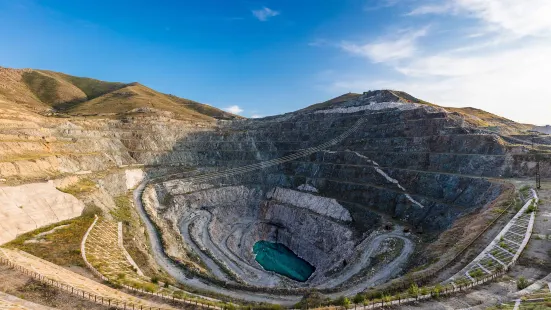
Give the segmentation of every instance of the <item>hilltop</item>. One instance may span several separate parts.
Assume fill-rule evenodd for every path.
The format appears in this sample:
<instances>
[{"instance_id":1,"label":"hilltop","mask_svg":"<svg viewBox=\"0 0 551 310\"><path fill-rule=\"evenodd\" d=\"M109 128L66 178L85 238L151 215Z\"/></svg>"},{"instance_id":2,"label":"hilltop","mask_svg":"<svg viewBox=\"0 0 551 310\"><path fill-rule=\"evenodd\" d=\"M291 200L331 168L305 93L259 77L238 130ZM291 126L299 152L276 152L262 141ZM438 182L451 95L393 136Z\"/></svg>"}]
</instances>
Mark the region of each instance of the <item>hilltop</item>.
<instances>
[{"instance_id":1,"label":"hilltop","mask_svg":"<svg viewBox=\"0 0 551 310\"><path fill-rule=\"evenodd\" d=\"M241 117L202 103L159 92L138 83L107 82L85 77L78 77L52 71L28 69L12 69L0 67L0 99L9 102L25 106L39 112L63 114L77 116L97 116L118 117L134 113L153 113L161 111L168 112L174 117L181 119L207 121L217 119L236 119Z\"/></svg>"},{"instance_id":2,"label":"hilltop","mask_svg":"<svg viewBox=\"0 0 551 310\"><path fill-rule=\"evenodd\" d=\"M394 102L397 103L413 103L442 108L449 112L462 117L466 123L472 126L489 130L504 134L516 134L525 133L530 130L537 130L546 133L545 127L538 128L534 125L518 123L509 119L490 113L480 109L469 107L460 108L448 107L442 107L415 97L403 91L389 90L371 90L363 94L353 93L347 93L326 101L309 106L299 111L313 111L339 107L348 107L366 104L361 97L367 97L369 102L376 103Z\"/></svg>"}]
</instances>

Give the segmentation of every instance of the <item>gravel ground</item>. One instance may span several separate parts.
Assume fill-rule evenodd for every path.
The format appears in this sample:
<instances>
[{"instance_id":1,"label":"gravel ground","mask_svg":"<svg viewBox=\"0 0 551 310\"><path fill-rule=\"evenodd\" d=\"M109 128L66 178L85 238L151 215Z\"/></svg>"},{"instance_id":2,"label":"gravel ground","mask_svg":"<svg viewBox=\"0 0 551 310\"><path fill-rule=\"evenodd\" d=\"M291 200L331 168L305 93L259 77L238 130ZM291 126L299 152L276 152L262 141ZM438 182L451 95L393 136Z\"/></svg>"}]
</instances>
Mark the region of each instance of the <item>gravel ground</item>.
<instances>
[{"instance_id":1,"label":"gravel ground","mask_svg":"<svg viewBox=\"0 0 551 310\"><path fill-rule=\"evenodd\" d=\"M0 264L0 291L4 292L22 299L57 309L68 310L88 309L93 310L109 310L110 308L95 304L78 298L55 288L43 284L15 270Z\"/></svg>"}]
</instances>

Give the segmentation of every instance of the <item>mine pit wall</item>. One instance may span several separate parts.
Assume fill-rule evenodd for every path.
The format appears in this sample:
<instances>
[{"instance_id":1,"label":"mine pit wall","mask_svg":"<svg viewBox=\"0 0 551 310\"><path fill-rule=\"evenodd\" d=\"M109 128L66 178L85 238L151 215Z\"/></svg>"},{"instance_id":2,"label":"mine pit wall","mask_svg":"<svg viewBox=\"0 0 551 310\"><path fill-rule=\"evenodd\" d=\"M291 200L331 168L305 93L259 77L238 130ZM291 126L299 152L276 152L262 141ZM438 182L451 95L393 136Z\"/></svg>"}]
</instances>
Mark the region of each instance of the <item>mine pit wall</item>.
<instances>
[{"instance_id":1,"label":"mine pit wall","mask_svg":"<svg viewBox=\"0 0 551 310\"><path fill-rule=\"evenodd\" d=\"M192 208L224 206L215 212L225 212L223 217L230 217L234 214L238 214L238 218L248 216L267 219L277 224L271 217L262 217L240 213L238 205L244 208L259 207L261 199L268 199L270 191L277 187L292 189L296 191L299 186L306 183L318 189L318 194L306 193L312 195L333 198L350 212L354 222L342 224L354 235L338 242L344 244L350 240L356 242L381 225L381 218L375 211L387 214L391 217L421 228L426 232L437 235L450 227L457 218L478 211L499 196L502 190L502 185L483 180L453 175L427 175L422 178L412 172L394 171L386 171L392 177L402 180L405 187L410 186L412 191L418 193L410 195L426 207L420 208L412 204L394 184L388 185L382 177L371 169L360 174L332 169L332 180L324 178L325 171L319 167L313 168L301 166L292 170L293 162L279 167L209 181L207 185L186 186L177 181L166 182L169 189L159 183L156 187L159 197L172 197L173 204L162 211L162 217L173 221L181 217L185 209ZM300 239L285 237L285 231L279 229L278 233L284 233L277 240L283 243L305 259L316 259L316 255L300 252L308 247L300 246ZM276 201L263 206L267 215L271 215L270 207L276 210L290 208L285 204L281 204ZM295 213L292 208L285 211L291 215L288 219L300 219L302 214L309 214L304 207ZM303 240L316 240L315 236L310 236L308 230L295 234L309 236ZM293 227L293 222L281 220L281 226ZM230 227L213 229L223 231ZM324 238L332 234L321 234ZM344 233L338 234L342 236L348 236ZM323 222L318 218L317 223ZM252 197L250 191L255 193Z\"/></svg>"},{"instance_id":2,"label":"mine pit wall","mask_svg":"<svg viewBox=\"0 0 551 310\"><path fill-rule=\"evenodd\" d=\"M146 165L185 163L186 158L176 155L160 161L161 155L170 153L177 142L194 133L214 130L215 123L193 123L156 117L135 117L119 120L73 118L69 119L45 117L29 112L21 111L18 115L19 121L7 119L0 113L0 178L20 184L32 181L56 178L67 175L104 171L124 166L139 164Z\"/></svg>"},{"instance_id":3,"label":"mine pit wall","mask_svg":"<svg viewBox=\"0 0 551 310\"><path fill-rule=\"evenodd\" d=\"M178 194L176 187L171 194L172 203L170 207L163 206L155 212L157 221L175 222L179 219L187 219L198 210L207 209L213 216L208 228L209 235L216 245L222 245L236 224L245 224L250 227L244 230L243 237L238 240L229 239L228 245L231 252L248 261L248 265L257 266L252 251L253 246L257 241L264 240L282 243L292 250L299 256L311 263L321 272L326 272L329 268L342 266L342 262L353 254L354 248L361 240L362 235L355 235L346 222L340 222L329 216L320 214L303 207L280 203L276 200L265 201L267 192L256 186L252 185L246 186L241 185L206 189L186 194ZM155 195L166 197L166 192L161 186L157 186L160 192ZM172 231L162 231L166 234L173 235L175 230L172 224ZM341 210L334 215L341 216ZM301 193L306 195L310 193Z\"/></svg>"},{"instance_id":4,"label":"mine pit wall","mask_svg":"<svg viewBox=\"0 0 551 310\"><path fill-rule=\"evenodd\" d=\"M382 225L380 213L433 235L435 240L441 232L448 230L458 218L484 210L503 190L502 185L469 176L498 176L504 174L512 149L495 135L476 133L476 129L460 127L458 120L446 114L417 109L406 111L390 111L349 115L326 115L302 114L259 120L224 122L217 131L192 133L176 143L173 151L156 159L160 163L184 161L191 166L201 167L202 171L221 170L276 158L294 153L298 150L318 145L340 134L362 117L368 119L363 127L341 143L327 150L274 167L254 172L215 179L199 185L187 185L167 182L168 190L161 184L156 187L160 201L165 201L165 196L175 199L172 207L162 206L159 218L178 218L177 210L170 210L185 205L186 196L193 195L196 191L240 186L266 193L277 187L296 190L300 185L309 184L319 191L318 195L335 199L348 209L354 221L345 225L353 237L337 240L345 247L338 250L347 254L350 248L347 244L356 244L363 237ZM258 233L250 238L246 246L249 250L257 239L276 240L286 245L302 257L316 265L328 266L336 261L319 261L320 253L339 247L321 250L303 243L316 236L300 239L297 234L286 234L284 229L271 229L264 224L257 227ZM286 205L275 202L260 204L268 215L284 209L295 217L311 215L303 210L296 214ZM215 216L211 226L214 231L228 229ZM235 201L216 211L233 213ZM406 197L406 193L423 207L414 204ZM217 242L222 241L215 231L213 237ZM251 261L253 257L244 252L243 256ZM207 205L217 204L206 197ZM397 180L399 185L389 182L389 178ZM387 176L376 171L378 166Z\"/></svg>"},{"instance_id":5,"label":"mine pit wall","mask_svg":"<svg viewBox=\"0 0 551 310\"><path fill-rule=\"evenodd\" d=\"M372 220L374 211L385 213L391 217L421 228L425 231L439 233L450 227L454 220L461 216L478 210L486 204L494 200L501 192L501 185L482 179L465 177L458 175L432 174L400 170L386 169L386 173L393 178L400 180L400 184L407 189L413 199L423 205L423 208L415 205L405 196L405 192L395 185L391 184L372 167L359 170L352 167L336 166L322 166L313 164L291 162L274 168L209 181L209 187L224 187L241 185L257 187L261 186L263 192L279 187L295 189L303 184L310 184L318 189L320 196L336 199L340 203L348 208L354 220L353 224L362 233L375 224ZM185 194L197 190L181 185L171 189L171 195ZM216 202L205 198L207 206ZM158 190L160 196L167 190ZM178 184L177 181L169 184Z\"/></svg>"},{"instance_id":6,"label":"mine pit wall","mask_svg":"<svg viewBox=\"0 0 551 310\"><path fill-rule=\"evenodd\" d=\"M307 261L321 271L326 271L338 264L342 266L343 259L347 259L353 254L354 248L360 240L355 239L352 230L343 223L335 222L312 212L307 211L302 208L279 204L276 202L264 204L262 219L283 228L277 229L276 237L272 241L281 243L288 247L296 254Z\"/></svg>"}]
</instances>

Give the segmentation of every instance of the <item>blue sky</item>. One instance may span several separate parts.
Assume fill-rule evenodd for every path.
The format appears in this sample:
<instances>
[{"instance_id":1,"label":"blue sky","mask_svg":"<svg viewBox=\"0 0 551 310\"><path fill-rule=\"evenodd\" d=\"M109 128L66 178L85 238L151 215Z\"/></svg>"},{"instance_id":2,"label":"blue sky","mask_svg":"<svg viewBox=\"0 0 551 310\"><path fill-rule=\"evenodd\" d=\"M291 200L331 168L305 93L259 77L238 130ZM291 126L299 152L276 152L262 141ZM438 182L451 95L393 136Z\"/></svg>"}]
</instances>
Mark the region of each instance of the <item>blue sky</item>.
<instances>
[{"instance_id":1,"label":"blue sky","mask_svg":"<svg viewBox=\"0 0 551 310\"><path fill-rule=\"evenodd\" d=\"M296 110L350 91L357 92L385 88L404 90L420 98L445 106L474 106L518 121L540 124L551 123L551 86L551 0L264 0L140 1L0 0L0 66L47 69L110 81L139 82L157 90L231 110L248 117L271 115Z\"/></svg>"}]
</instances>

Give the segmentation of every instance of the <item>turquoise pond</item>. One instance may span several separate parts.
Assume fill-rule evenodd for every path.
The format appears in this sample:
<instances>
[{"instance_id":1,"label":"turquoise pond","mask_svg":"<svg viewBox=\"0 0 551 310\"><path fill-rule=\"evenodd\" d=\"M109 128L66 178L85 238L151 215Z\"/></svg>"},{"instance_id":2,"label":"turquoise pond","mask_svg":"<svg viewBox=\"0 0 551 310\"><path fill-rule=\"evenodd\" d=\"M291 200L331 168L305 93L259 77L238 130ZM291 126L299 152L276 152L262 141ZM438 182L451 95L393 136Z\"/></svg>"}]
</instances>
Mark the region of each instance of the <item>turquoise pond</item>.
<instances>
[{"instance_id":1,"label":"turquoise pond","mask_svg":"<svg viewBox=\"0 0 551 310\"><path fill-rule=\"evenodd\" d=\"M256 255L255 259L265 270L272 271L297 281L305 282L315 270L313 266L298 256L283 244L264 241L257 241L253 247L253 251Z\"/></svg>"}]
</instances>

